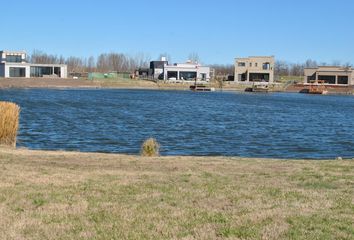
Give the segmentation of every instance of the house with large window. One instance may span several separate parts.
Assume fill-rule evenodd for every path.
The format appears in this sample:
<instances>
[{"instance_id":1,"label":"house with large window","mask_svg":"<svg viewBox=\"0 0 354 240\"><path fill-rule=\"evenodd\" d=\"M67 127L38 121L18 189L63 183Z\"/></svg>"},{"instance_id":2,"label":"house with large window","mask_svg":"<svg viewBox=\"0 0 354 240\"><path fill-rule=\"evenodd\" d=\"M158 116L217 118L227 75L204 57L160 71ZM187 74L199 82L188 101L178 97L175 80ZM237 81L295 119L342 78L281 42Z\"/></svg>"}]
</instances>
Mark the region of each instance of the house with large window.
<instances>
[{"instance_id":1,"label":"house with large window","mask_svg":"<svg viewBox=\"0 0 354 240\"><path fill-rule=\"evenodd\" d=\"M67 65L63 64L33 64L27 62L27 56L26 52L22 51L0 51L0 77L5 78L36 78L40 77L51 78L67 78Z\"/></svg>"},{"instance_id":2,"label":"house with large window","mask_svg":"<svg viewBox=\"0 0 354 240\"><path fill-rule=\"evenodd\" d=\"M350 67L327 66L326 66L320 66L316 68L305 68L304 71L304 83L306 84L317 83L321 83L329 85L354 85L354 78L353 69Z\"/></svg>"},{"instance_id":3,"label":"house with large window","mask_svg":"<svg viewBox=\"0 0 354 240\"><path fill-rule=\"evenodd\" d=\"M242 83L242 82L246 83L255 82L263 82L274 83L274 69L275 61L274 56L254 56L256 57L240 58L235 58L235 82Z\"/></svg>"},{"instance_id":4,"label":"house with large window","mask_svg":"<svg viewBox=\"0 0 354 240\"><path fill-rule=\"evenodd\" d=\"M172 81L176 80L181 81L196 81L194 80L203 81L209 81L210 79L210 67L203 66L197 63L193 63L192 61L188 61L185 63L176 63L172 65L168 65L166 64L164 65L163 74L163 79Z\"/></svg>"}]
</instances>

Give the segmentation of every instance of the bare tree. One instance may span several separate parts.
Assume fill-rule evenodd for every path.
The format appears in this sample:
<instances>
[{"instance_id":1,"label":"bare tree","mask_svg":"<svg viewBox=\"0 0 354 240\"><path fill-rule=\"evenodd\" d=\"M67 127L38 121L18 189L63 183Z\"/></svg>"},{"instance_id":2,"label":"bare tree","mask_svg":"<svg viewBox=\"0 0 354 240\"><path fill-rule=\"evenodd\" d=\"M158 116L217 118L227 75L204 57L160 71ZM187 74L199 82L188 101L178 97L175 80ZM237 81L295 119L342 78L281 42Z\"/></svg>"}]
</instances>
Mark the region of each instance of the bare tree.
<instances>
[{"instance_id":1,"label":"bare tree","mask_svg":"<svg viewBox=\"0 0 354 240\"><path fill-rule=\"evenodd\" d=\"M309 59L305 62L305 67L308 68L314 68L318 66L317 62L313 60Z\"/></svg>"},{"instance_id":2,"label":"bare tree","mask_svg":"<svg viewBox=\"0 0 354 240\"><path fill-rule=\"evenodd\" d=\"M200 58L198 53L197 52L193 52L188 55L188 60L192 61L194 63L200 63Z\"/></svg>"},{"instance_id":3,"label":"bare tree","mask_svg":"<svg viewBox=\"0 0 354 240\"><path fill-rule=\"evenodd\" d=\"M29 62L33 63L44 64L58 64L60 63L60 59L55 55L53 55L47 54L43 52L38 50L34 50L32 54L31 54L29 58Z\"/></svg>"}]
</instances>

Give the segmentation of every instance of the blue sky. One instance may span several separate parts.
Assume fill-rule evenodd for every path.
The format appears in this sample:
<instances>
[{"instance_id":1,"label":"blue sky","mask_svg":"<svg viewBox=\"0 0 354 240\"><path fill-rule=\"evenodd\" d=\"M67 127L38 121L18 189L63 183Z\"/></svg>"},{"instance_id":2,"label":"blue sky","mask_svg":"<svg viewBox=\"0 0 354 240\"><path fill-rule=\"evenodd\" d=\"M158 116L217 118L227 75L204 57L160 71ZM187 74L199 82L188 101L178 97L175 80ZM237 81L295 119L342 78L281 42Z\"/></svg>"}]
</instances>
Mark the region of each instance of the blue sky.
<instances>
[{"instance_id":1,"label":"blue sky","mask_svg":"<svg viewBox=\"0 0 354 240\"><path fill-rule=\"evenodd\" d=\"M67 57L71 55L82 57L96 56L100 53L113 51L134 55L142 53L155 59L162 53L168 53L174 62L184 61L190 53L197 52L203 63L210 64L232 64L235 57L254 55L275 55L276 59L294 62L302 62L309 58L322 62L342 61L354 63L354 1L350 0L331 1L327 0L298 0L294 1L276 0L217 0L163 0L130 0L126 1L110 0L70 0L52 1L38 0L24 1L2 0L1 26L2 32L0 36L0 49L15 50L25 50L30 53L35 49Z\"/></svg>"}]
</instances>

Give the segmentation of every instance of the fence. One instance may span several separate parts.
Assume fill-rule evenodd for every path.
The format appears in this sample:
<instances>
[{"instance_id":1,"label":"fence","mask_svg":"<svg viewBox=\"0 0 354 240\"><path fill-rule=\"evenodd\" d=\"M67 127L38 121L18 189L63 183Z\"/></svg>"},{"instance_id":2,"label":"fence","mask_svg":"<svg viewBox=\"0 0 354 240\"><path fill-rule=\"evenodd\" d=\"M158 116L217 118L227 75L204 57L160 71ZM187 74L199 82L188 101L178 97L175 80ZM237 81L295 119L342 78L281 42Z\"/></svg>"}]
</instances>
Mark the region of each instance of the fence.
<instances>
[{"instance_id":1,"label":"fence","mask_svg":"<svg viewBox=\"0 0 354 240\"><path fill-rule=\"evenodd\" d=\"M121 73L117 72L101 73L93 72L88 74L88 78L89 80L102 79L123 79L129 79L130 77L130 73L125 73L127 72Z\"/></svg>"}]
</instances>

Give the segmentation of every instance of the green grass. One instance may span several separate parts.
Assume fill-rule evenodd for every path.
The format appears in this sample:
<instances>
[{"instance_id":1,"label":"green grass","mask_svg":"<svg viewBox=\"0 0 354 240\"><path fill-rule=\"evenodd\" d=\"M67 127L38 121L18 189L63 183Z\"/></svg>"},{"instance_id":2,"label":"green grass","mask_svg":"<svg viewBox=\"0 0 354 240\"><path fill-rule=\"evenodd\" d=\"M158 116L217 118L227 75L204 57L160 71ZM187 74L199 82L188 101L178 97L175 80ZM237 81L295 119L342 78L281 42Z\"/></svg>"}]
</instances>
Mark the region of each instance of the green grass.
<instances>
[{"instance_id":1,"label":"green grass","mask_svg":"<svg viewBox=\"0 0 354 240\"><path fill-rule=\"evenodd\" d=\"M244 159L216 157L156 157L148 158L136 156L35 151L0 149L0 225L1 239L353 239L354 206L353 202L354 190L354 161L305 161Z\"/></svg>"}]
</instances>

